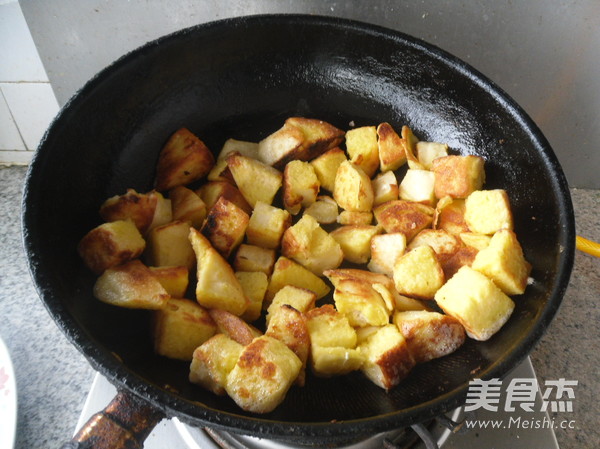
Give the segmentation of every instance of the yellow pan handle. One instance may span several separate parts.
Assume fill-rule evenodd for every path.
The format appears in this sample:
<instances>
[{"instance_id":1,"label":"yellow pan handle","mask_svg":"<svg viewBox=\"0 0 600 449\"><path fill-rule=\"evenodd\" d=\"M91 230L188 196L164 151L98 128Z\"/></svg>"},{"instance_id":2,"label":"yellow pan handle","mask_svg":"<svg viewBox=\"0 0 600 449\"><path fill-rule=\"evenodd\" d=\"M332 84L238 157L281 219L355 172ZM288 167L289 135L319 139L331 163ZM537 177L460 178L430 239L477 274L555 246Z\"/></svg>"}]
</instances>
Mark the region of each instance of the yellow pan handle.
<instances>
[{"instance_id":1,"label":"yellow pan handle","mask_svg":"<svg viewBox=\"0 0 600 449\"><path fill-rule=\"evenodd\" d=\"M600 257L600 244L584 238L580 236L576 236L576 248L581 251L596 257Z\"/></svg>"}]
</instances>

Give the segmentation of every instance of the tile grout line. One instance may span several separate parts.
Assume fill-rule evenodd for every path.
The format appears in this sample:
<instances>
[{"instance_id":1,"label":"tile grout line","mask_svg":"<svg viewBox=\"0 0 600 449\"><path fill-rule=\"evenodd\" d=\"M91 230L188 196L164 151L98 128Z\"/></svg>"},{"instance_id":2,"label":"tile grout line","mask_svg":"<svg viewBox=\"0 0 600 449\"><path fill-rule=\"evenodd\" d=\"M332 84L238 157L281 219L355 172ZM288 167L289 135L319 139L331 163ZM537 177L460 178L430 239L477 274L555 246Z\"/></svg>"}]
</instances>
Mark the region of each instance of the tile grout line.
<instances>
[{"instance_id":1,"label":"tile grout line","mask_svg":"<svg viewBox=\"0 0 600 449\"><path fill-rule=\"evenodd\" d=\"M14 115L10 105L2 89L1 84L0 86L0 94L6 105L11 118L17 130L20 139L22 144L25 149L26 150L11 150L7 149L5 150L12 151L31 151L27 146L27 145L22 134L20 127Z\"/></svg>"}]
</instances>

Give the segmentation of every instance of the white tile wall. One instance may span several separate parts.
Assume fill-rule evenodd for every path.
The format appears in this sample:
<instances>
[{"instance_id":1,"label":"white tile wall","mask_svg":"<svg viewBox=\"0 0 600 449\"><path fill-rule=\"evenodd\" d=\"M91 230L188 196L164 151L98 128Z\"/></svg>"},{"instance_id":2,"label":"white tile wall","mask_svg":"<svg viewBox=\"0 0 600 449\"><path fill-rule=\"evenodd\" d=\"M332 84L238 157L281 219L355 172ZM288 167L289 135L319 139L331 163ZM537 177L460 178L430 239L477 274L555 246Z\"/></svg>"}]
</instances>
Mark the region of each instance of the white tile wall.
<instances>
[{"instance_id":1,"label":"white tile wall","mask_svg":"<svg viewBox=\"0 0 600 449\"><path fill-rule=\"evenodd\" d=\"M0 123L0 164L28 164L46 129L59 110L59 106L30 33L18 1L14 0L0 0L0 62Z\"/></svg>"}]
</instances>

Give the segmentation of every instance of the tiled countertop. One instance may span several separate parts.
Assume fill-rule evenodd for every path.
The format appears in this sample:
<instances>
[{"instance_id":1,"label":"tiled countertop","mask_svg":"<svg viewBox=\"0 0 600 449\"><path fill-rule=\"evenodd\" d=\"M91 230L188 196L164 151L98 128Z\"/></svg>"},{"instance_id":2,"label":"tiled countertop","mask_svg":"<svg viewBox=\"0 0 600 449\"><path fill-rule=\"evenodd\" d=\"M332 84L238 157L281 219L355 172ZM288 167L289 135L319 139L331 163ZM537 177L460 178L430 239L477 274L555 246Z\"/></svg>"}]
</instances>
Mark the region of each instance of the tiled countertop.
<instances>
[{"instance_id":1,"label":"tiled countertop","mask_svg":"<svg viewBox=\"0 0 600 449\"><path fill-rule=\"evenodd\" d=\"M22 247L20 228L20 207L22 187L26 171L24 167L0 168L0 334L11 353L17 378L18 400L18 422L16 448L45 448L58 447L70 438L95 374L83 357L66 339L49 316L37 295L31 281ZM600 260L577 251L570 284L558 314L530 356L541 383L562 378L580 382L575 391L574 410L568 417L574 424L575 429L556 429L556 435L561 448L585 448L600 447L600 430L597 423L600 417L600 307ZM575 210L578 234L600 242L600 221L598 210L600 203L600 191L573 189L572 194ZM565 418L564 413L558 413L556 418Z\"/></svg>"}]
</instances>

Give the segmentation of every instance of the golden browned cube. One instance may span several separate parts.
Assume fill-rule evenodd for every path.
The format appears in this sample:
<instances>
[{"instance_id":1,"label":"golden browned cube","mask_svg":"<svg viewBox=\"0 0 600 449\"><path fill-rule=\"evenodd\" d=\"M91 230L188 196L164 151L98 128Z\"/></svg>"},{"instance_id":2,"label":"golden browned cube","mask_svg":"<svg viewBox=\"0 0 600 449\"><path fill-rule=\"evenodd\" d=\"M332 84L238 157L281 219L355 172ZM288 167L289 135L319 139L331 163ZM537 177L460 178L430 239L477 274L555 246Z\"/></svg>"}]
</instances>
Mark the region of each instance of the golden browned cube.
<instances>
[{"instance_id":1,"label":"golden browned cube","mask_svg":"<svg viewBox=\"0 0 600 449\"><path fill-rule=\"evenodd\" d=\"M382 226L387 233L395 233L399 232L404 234L408 243L417 234L422 230L430 226L433 220L434 210L432 207L422 204L409 201L399 200L385 203L375 208L373 212L378 224Z\"/></svg>"},{"instance_id":2,"label":"golden browned cube","mask_svg":"<svg viewBox=\"0 0 600 449\"><path fill-rule=\"evenodd\" d=\"M155 310L163 308L169 299L169 295L152 273L140 260L136 259L124 264L107 269L98 277L93 288L93 293L96 298L105 303L125 308L146 309Z\"/></svg>"},{"instance_id":3,"label":"golden browned cube","mask_svg":"<svg viewBox=\"0 0 600 449\"><path fill-rule=\"evenodd\" d=\"M222 181L211 181L204 184L195 191L205 204L207 211L211 209L221 196L233 203L250 215L253 209L248 203L237 187L233 183Z\"/></svg>"},{"instance_id":4,"label":"golden browned cube","mask_svg":"<svg viewBox=\"0 0 600 449\"><path fill-rule=\"evenodd\" d=\"M464 217L465 211L465 200L461 199L451 199L450 197L446 197L437 202L433 228L443 230L455 235L459 234L470 231Z\"/></svg>"},{"instance_id":5,"label":"golden browned cube","mask_svg":"<svg viewBox=\"0 0 600 449\"><path fill-rule=\"evenodd\" d=\"M297 215L302 208L306 208L315 202L320 188L320 184L312 165L307 162L296 160L286 164L283 174L283 202L285 209L289 211L292 215Z\"/></svg>"},{"instance_id":6,"label":"golden browned cube","mask_svg":"<svg viewBox=\"0 0 600 449\"><path fill-rule=\"evenodd\" d=\"M282 186L283 175L280 171L255 159L248 158L237 153L233 153L227 156L227 163L238 188L250 206L254 208L258 200L267 204L271 204L276 194Z\"/></svg>"},{"instance_id":7,"label":"golden browned cube","mask_svg":"<svg viewBox=\"0 0 600 449\"><path fill-rule=\"evenodd\" d=\"M445 281L444 273L433 249L428 246L420 246L406 253L398 258L395 264L393 277L396 289L400 294L420 299L432 299L439 288L441 288Z\"/></svg>"},{"instance_id":8,"label":"golden browned cube","mask_svg":"<svg viewBox=\"0 0 600 449\"><path fill-rule=\"evenodd\" d=\"M196 298L199 304L210 309L216 308L225 310L239 316L245 312L249 304L248 300L233 270L226 260L213 248L208 240L196 229L189 228L189 237L193 250L197 258L197 271Z\"/></svg>"},{"instance_id":9,"label":"golden browned cube","mask_svg":"<svg viewBox=\"0 0 600 449\"><path fill-rule=\"evenodd\" d=\"M350 262L358 264L363 264L369 261L371 254L371 238L381 232L377 226L364 225L362 226L354 225L342 226L332 231L330 234L337 242L340 246L344 255L344 259Z\"/></svg>"},{"instance_id":10,"label":"golden browned cube","mask_svg":"<svg viewBox=\"0 0 600 449\"><path fill-rule=\"evenodd\" d=\"M340 165L336 174L333 196L340 207L349 211L370 212L372 209L374 198L373 188L369 176L359 167L353 164L349 161L345 161Z\"/></svg>"},{"instance_id":11,"label":"golden browned cube","mask_svg":"<svg viewBox=\"0 0 600 449\"><path fill-rule=\"evenodd\" d=\"M422 310L418 311L399 311L394 314L393 321L406 340L410 351L416 363L421 363L450 354L459 348L465 342L465 331L462 325L455 319L447 315L432 311Z\"/></svg>"},{"instance_id":12,"label":"golden browned cube","mask_svg":"<svg viewBox=\"0 0 600 449\"><path fill-rule=\"evenodd\" d=\"M373 176L379 167L380 163L379 158L379 151L377 131L375 126L362 126L364 127L355 128L346 132L346 149L350 158L350 162L356 166L360 167L369 178Z\"/></svg>"},{"instance_id":13,"label":"golden browned cube","mask_svg":"<svg viewBox=\"0 0 600 449\"><path fill-rule=\"evenodd\" d=\"M186 299L179 299L171 298L162 309L154 312L153 323L153 330L154 350L157 354L174 359L191 361L195 349L215 334L218 329L207 311L196 302Z\"/></svg>"},{"instance_id":14,"label":"golden browned cube","mask_svg":"<svg viewBox=\"0 0 600 449\"><path fill-rule=\"evenodd\" d=\"M289 212L258 200L250 218L246 232L248 243L257 246L270 249L275 249L279 248L284 233L291 224L292 220Z\"/></svg>"},{"instance_id":15,"label":"golden browned cube","mask_svg":"<svg viewBox=\"0 0 600 449\"><path fill-rule=\"evenodd\" d=\"M149 267L151 272L171 297L176 298L184 298L189 284L189 271L187 267L183 266L165 266L161 267Z\"/></svg>"},{"instance_id":16,"label":"golden browned cube","mask_svg":"<svg viewBox=\"0 0 600 449\"><path fill-rule=\"evenodd\" d=\"M272 316L278 308L284 305L288 305L303 313L315 307L316 295L313 291L303 288L297 287L290 285L286 285L276 293L271 303L267 309L266 322L269 323Z\"/></svg>"},{"instance_id":17,"label":"golden browned cube","mask_svg":"<svg viewBox=\"0 0 600 449\"><path fill-rule=\"evenodd\" d=\"M263 308L263 302L269 281L267 276L264 272L258 271L236 271L235 275L239 282L249 302L247 309L241 316L242 319L248 322L252 322L258 319L261 315Z\"/></svg>"},{"instance_id":18,"label":"golden browned cube","mask_svg":"<svg viewBox=\"0 0 600 449\"><path fill-rule=\"evenodd\" d=\"M186 185L207 175L214 165L215 161L213 154L200 139L186 128L181 128L174 133L169 139L159 154L156 171L155 186L158 191L167 191L179 185Z\"/></svg>"},{"instance_id":19,"label":"golden browned cube","mask_svg":"<svg viewBox=\"0 0 600 449\"><path fill-rule=\"evenodd\" d=\"M134 223L129 220L120 220L112 222L105 223L98 226L87 233L80 241L77 248L80 256L83 260L87 267L95 273L100 274L108 268L119 265L140 256L145 249L146 243Z\"/></svg>"},{"instance_id":20,"label":"golden browned cube","mask_svg":"<svg viewBox=\"0 0 600 449\"><path fill-rule=\"evenodd\" d=\"M147 240L147 249L145 255L148 265L153 266L185 266L191 270L195 266L196 258L188 238L190 226L190 222L174 221L172 222L152 229L149 234Z\"/></svg>"},{"instance_id":21,"label":"golden browned cube","mask_svg":"<svg viewBox=\"0 0 600 449\"><path fill-rule=\"evenodd\" d=\"M313 167L322 188L332 192L334 191L335 179L337 171L340 165L347 160L346 153L338 147L336 147L329 150L311 161L309 162Z\"/></svg>"},{"instance_id":22,"label":"golden browned cube","mask_svg":"<svg viewBox=\"0 0 600 449\"><path fill-rule=\"evenodd\" d=\"M193 227L200 228L202 225L207 213L207 207L200 197L192 190L184 186L179 186L169 190L169 197L171 200L173 219L181 221L189 221Z\"/></svg>"},{"instance_id":23,"label":"golden browned cube","mask_svg":"<svg viewBox=\"0 0 600 449\"><path fill-rule=\"evenodd\" d=\"M462 156L456 155L440 157L432 161L431 169L435 176L435 197L442 198L449 195L452 198L466 198L473 192L481 189L485 181L484 160L482 157L473 155Z\"/></svg>"},{"instance_id":24,"label":"golden browned cube","mask_svg":"<svg viewBox=\"0 0 600 449\"><path fill-rule=\"evenodd\" d=\"M291 117L286 120L286 125L294 126L301 131L303 135L302 148L302 152L299 160L308 161L314 159L327 151L336 147L343 141L344 136L344 132L331 124L321 120L302 117Z\"/></svg>"},{"instance_id":25,"label":"golden browned cube","mask_svg":"<svg viewBox=\"0 0 600 449\"><path fill-rule=\"evenodd\" d=\"M513 219L512 212L508 195L504 189L494 189L492 190L481 190L473 192L465 201L465 219L470 231L482 234L493 234L502 229L513 230Z\"/></svg>"},{"instance_id":26,"label":"golden browned cube","mask_svg":"<svg viewBox=\"0 0 600 449\"><path fill-rule=\"evenodd\" d=\"M302 159L304 135L300 129L286 122L281 128L266 137L258 143L258 159L268 165L281 169L290 161L298 159Z\"/></svg>"},{"instance_id":27,"label":"golden browned cube","mask_svg":"<svg viewBox=\"0 0 600 449\"><path fill-rule=\"evenodd\" d=\"M289 389L294 383L302 367L302 362L284 343L272 337L263 336L257 338L243 349L236 364L227 377L226 390L229 395L243 410L255 413L267 413L275 409L284 399Z\"/></svg>"},{"instance_id":28,"label":"golden browned cube","mask_svg":"<svg viewBox=\"0 0 600 449\"><path fill-rule=\"evenodd\" d=\"M120 220L132 220L142 235L147 231L153 219L157 202L157 197L154 192L143 194L138 193L133 189L127 189L126 193L122 195L116 195L106 200L101 206L99 211L100 215L104 221L108 222Z\"/></svg>"},{"instance_id":29,"label":"golden browned cube","mask_svg":"<svg viewBox=\"0 0 600 449\"><path fill-rule=\"evenodd\" d=\"M386 202L399 199L399 188L397 179L393 171L387 171L376 176L372 181L374 196L373 206L375 207Z\"/></svg>"},{"instance_id":30,"label":"golden browned cube","mask_svg":"<svg viewBox=\"0 0 600 449\"><path fill-rule=\"evenodd\" d=\"M217 326L218 332L226 335L230 338L242 345L246 345L252 342L253 339L262 335L262 332L255 327L248 323L238 316L222 309L216 309L209 309L209 314Z\"/></svg>"},{"instance_id":31,"label":"golden browned cube","mask_svg":"<svg viewBox=\"0 0 600 449\"><path fill-rule=\"evenodd\" d=\"M262 272L269 276L271 275L275 262L276 254L275 250L242 243L238 248L233 262L233 266L236 271L245 272Z\"/></svg>"},{"instance_id":32,"label":"golden browned cube","mask_svg":"<svg viewBox=\"0 0 600 449\"><path fill-rule=\"evenodd\" d=\"M403 140L396 132L389 123L381 123L377 128L380 165L381 172L396 170L407 162L407 157Z\"/></svg>"},{"instance_id":33,"label":"golden browned cube","mask_svg":"<svg viewBox=\"0 0 600 449\"><path fill-rule=\"evenodd\" d=\"M190 368L189 381L199 385L218 395L225 395L225 387L228 375L234 367L238 360L244 346L231 339L224 334L216 334L201 345L194 352Z\"/></svg>"},{"instance_id":34,"label":"golden browned cube","mask_svg":"<svg viewBox=\"0 0 600 449\"><path fill-rule=\"evenodd\" d=\"M363 212L343 210L341 211L336 220L338 224L345 225L370 225L373 220L373 212L369 211L367 212Z\"/></svg>"},{"instance_id":35,"label":"golden browned cube","mask_svg":"<svg viewBox=\"0 0 600 449\"><path fill-rule=\"evenodd\" d=\"M522 248L517 238L516 234L512 231L505 229L497 232L493 235L487 247L479 251L472 264L472 268L483 273L489 278L508 295L518 295L524 293L527 286L529 275L531 271L531 264L525 260Z\"/></svg>"},{"instance_id":36,"label":"golden browned cube","mask_svg":"<svg viewBox=\"0 0 600 449\"><path fill-rule=\"evenodd\" d=\"M250 218L249 215L236 205L223 197L221 197L210 210L200 230L203 235L208 238L212 245L223 257L228 258L231 254L243 241Z\"/></svg>"},{"instance_id":37,"label":"golden browned cube","mask_svg":"<svg viewBox=\"0 0 600 449\"><path fill-rule=\"evenodd\" d=\"M444 312L458 320L464 327L468 336L476 340L485 341L492 337L506 322L510 317L514 309L514 303L507 295L488 278L483 274L465 265L438 290L435 296L435 301Z\"/></svg>"},{"instance_id":38,"label":"golden browned cube","mask_svg":"<svg viewBox=\"0 0 600 449\"><path fill-rule=\"evenodd\" d=\"M158 191L153 191L149 193L156 198L156 205L154 213L151 224L146 231L145 235L147 235L149 231L159 226L169 223L173 220L172 207L172 203L171 199L163 197L165 196Z\"/></svg>"},{"instance_id":39,"label":"golden browned cube","mask_svg":"<svg viewBox=\"0 0 600 449\"><path fill-rule=\"evenodd\" d=\"M371 284L362 280L354 279L341 279L336 285L333 295L337 311L346 316L351 326L356 327L377 326L381 326L389 323L389 311L385 301L380 294L375 290Z\"/></svg>"},{"instance_id":40,"label":"golden browned cube","mask_svg":"<svg viewBox=\"0 0 600 449\"><path fill-rule=\"evenodd\" d=\"M274 268L265 297L265 301L266 305L270 304L276 293L286 285L290 285L311 290L317 295L317 300L327 295L331 289L323 280L299 264L281 255L276 262Z\"/></svg>"},{"instance_id":41,"label":"golden browned cube","mask_svg":"<svg viewBox=\"0 0 600 449\"><path fill-rule=\"evenodd\" d=\"M396 326L391 323L381 327L374 333L367 338L365 342L360 345L360 351L365 357L361 370L372 382L383 389L388 390L399 384L408 374L415 365L414 360L410 352L408 344Z\"/></svg>"}]
</instances>

